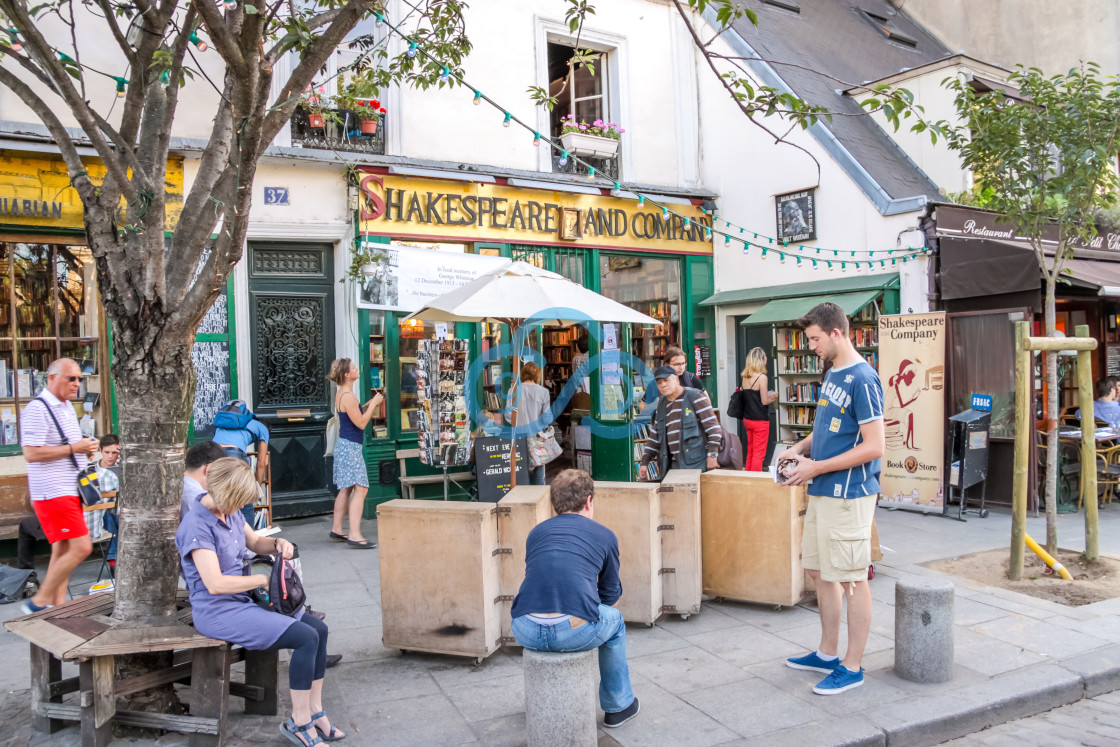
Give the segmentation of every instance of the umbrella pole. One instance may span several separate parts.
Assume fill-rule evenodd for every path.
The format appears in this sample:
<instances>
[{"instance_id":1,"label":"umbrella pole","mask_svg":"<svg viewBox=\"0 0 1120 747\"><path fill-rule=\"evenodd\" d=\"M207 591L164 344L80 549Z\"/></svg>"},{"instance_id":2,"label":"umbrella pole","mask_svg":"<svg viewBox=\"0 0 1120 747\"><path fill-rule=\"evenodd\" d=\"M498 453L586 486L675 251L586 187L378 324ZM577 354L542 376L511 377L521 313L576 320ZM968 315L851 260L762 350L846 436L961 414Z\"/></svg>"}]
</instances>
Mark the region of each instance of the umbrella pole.
<instances>
[{"instance_id":1,"label":"umbrella pole","mask_svg":"<svg viewBox=\"0 0 1120 747\"><path fill-rule=\"evenodd\" d=\"M513 390L514 394L513 424L516 428L518 418L517 395L519 394L520 376L519 372L520 366L520 357L515 348L513 359L514 366L513 370L515 381ZM511 490L516 486L517 472L516 461L517 457L516 446L516 435L515 433L511 435L510 463L511 465ZM510 319L506 321L510 328L511 344L515 338L520 325L517 320Z\"/></svg>"}]
</instances>

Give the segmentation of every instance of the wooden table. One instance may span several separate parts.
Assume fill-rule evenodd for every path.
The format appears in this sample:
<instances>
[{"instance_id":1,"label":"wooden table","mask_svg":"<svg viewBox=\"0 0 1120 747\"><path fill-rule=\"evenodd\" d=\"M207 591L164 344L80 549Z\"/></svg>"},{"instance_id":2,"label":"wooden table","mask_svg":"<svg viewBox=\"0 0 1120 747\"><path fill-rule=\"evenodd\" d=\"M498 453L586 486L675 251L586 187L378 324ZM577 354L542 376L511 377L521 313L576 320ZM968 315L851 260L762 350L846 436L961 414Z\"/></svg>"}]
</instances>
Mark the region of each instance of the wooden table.
<instances>
[{"instance_id":1,"label":"wooden table","mask_svg":"<svg viewBox=\"0 0 1120 747\"><path fill-rule=\"evenodd\" d=\"M115 627L111 617L116 595L105 591L4 623L7 630L30 642L32 719L33 728L50 734L60 730L67 721L80 721L83 746L100 747L112 741L112 723L190 733L194 745L221 745L226 739L229 695L246 698L246 712L271 716L277 713L277 651L232 651L229 643L204 636L191 627L191 609L185 592L179 592L177 613L167 626L135 628ZM187 680L191 682L190 716L123 710L116 710L116 698L167 684ZM115 672L115 656L173 651L172 667L118 681ZM245 660L247 684L230 683L230 663ZM61 680L61 661L77 661L80 676ZM78 705L62 703L64 694L79 692Z\"/></svg>"}]
</instances>

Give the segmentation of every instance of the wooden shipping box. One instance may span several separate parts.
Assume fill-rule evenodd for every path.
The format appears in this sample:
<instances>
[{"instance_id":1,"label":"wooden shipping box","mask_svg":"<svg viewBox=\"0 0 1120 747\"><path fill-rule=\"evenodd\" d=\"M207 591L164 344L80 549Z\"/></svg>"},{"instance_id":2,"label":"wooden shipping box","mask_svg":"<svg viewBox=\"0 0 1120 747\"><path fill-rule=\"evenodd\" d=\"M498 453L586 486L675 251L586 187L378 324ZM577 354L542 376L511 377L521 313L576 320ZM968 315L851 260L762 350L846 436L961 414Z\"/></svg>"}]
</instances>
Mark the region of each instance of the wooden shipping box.
<instances>
[{"instance_id":1,"label":"wooden shipping box","mask_svg":"<svg viewBox=\"0 0 1120 747\"><path fill-rule=\"evenodd\" d=\"M497 650L501 634L499 593L501 570L496 518L494 504L396 499L377 507L383 639L385 647L483 658Z\"/></svg>"},{"instance_id":2,"label":"wooden shipping box","mask_svg":"<svg viewBox=\"0 0 1120 747\"><path fill-rule=\"evenodd\" d=\"M659 484L653 483L595 482L594 519L614 532L618 540L620 552L620 575L623 591L620 599L615 606L628 622L653 624L660 615L663 602L663 590L660 571L663 567L661 540L657 529L661 516Z\"/></svg>"},{"instance_id":3,"label":"wooden shipping box","mask_svg":"<svg viewBox=\"0 0 1120 747\"><path fill-rule=\"evenodd\" d=\"M706 594L746 601L778 605L793 605L801 600L805 587L805 574L801 566L800 548L807 494L804 487L793 487L776 484L769 473L725 470L713 470L701 476L701 507L703 590Z\"/></svg>"},{"instance_id":4,"label":"wooden shipping box","mask_svg":"<svg viewBox=\"0 0 1120 747\"><path fill-rule=\"evenodd\" d=\"M666 571L662 575L664 612L686 616L700 612L702 592L702 578L700 470L671 470L661 482L660 499L660 526L662 564Z\"/></svg>"},{"instance_id":5,"label":"wooden shipping box","mask_svg":"<svg viewBox=\"0 0 1120 747\"><path fill-rule=\"evenodd\" d=\"M553 516L548 486L526 485L517 485L498 502L498 534L501 547L511 552L500 554L501 618L501 635L505 644L517 645L512 639L511 622L512 601L517 594L524 579L526 568L526 541L531 530L538 524Z\"/></svg>"}]
</instances>

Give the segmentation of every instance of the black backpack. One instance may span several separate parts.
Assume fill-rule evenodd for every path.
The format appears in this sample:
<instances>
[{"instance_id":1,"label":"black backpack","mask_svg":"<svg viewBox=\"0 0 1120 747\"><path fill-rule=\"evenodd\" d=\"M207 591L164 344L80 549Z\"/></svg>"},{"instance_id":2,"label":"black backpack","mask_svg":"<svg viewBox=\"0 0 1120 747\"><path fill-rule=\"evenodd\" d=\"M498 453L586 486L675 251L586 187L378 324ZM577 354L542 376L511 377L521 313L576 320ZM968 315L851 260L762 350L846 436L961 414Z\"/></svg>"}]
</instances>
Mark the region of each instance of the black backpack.
<instances>
[{"instance_id":1,"label":"black backpack","mask_svg":"<svg viewBox=\"0 0 1120 747\"><path fill-rule=\"evenodd\" d=\"M284 559L279 555L273 556L258 556L252 561L253 572L264 572L264 565L269 567L269 583L267 589L255 588L250 595L257 604L267 610L290 616L295 614L304 606L306 599L304 588L298 574L290 561ZM298 557L298 551L294 557Z\"/></svg>"}]
</instances>

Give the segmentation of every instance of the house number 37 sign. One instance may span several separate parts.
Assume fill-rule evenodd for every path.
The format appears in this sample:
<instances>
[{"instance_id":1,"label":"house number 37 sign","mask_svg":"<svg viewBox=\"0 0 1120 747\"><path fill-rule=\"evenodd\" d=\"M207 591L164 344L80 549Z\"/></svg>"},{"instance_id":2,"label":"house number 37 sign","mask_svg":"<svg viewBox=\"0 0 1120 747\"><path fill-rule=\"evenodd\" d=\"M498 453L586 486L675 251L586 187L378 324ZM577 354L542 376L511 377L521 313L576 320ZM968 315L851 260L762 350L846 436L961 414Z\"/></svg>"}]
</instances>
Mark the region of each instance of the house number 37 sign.
<instances>
[{"instance_id":1,"label":"house number 37 sign","mask_svg":"<svg viewBox=\"0 0 1120 747\"><path fill-rule=\"evenodd\" d=\"M285 187L264 187L264 205L289 206L289 190Z\"/></svg>"}]
</instances>

